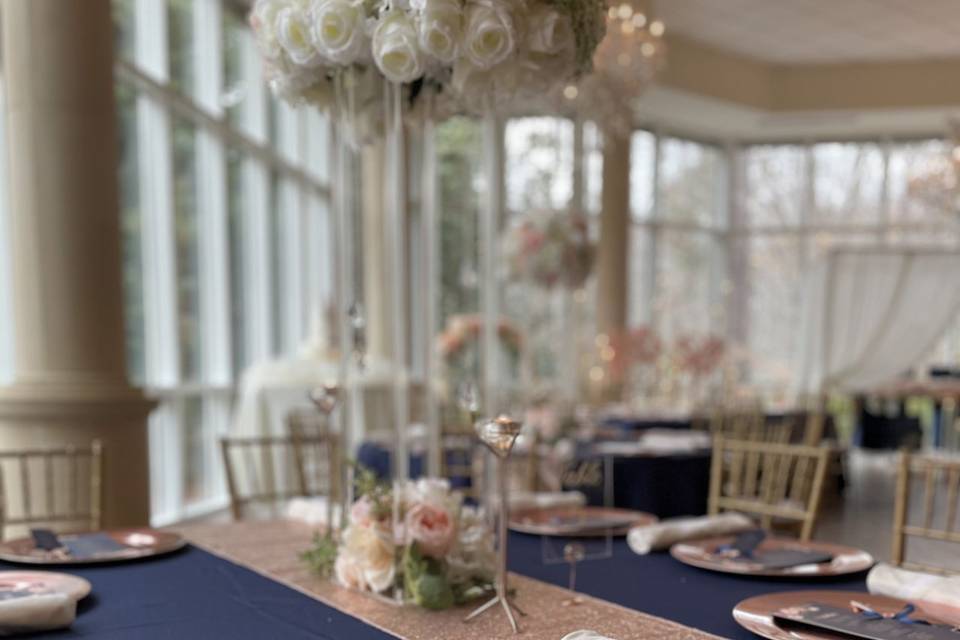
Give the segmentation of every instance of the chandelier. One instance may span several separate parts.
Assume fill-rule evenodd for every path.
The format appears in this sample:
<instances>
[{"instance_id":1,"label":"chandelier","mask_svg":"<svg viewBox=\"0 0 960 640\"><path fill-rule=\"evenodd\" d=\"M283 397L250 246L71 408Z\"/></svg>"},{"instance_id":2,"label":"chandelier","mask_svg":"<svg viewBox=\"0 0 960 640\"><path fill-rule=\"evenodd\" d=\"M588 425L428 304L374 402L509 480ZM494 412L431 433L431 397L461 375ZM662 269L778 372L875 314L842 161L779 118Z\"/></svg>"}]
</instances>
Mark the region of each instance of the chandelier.
<instances>
[{"instance_id":1,"label":"chandelier","mask_svg":"<svg viewBox=\"0 0 960 640\"><path fill-rule=\"evenodd\" d=\"M949 135L947 148L944 154L929 159L921 172L908 179L908 194L929 209L960 218L960 120L953 119L948 122Z\"/></svg>"},{"instance_id":2,"label":"chandelier","mask_svg":"<svg viewBox=\"0 0 960 640\"><path fill-rule=\"evenodd\" d=\"M665 26L663 22L653 18L638 0L613 4L607 10L607 34L593 56L594 71L576 84L567 85L563 90L563 99L572 104L582 116L608 128L621 131L631 131L633 122L633 102L647 90L664 64L666 56L666 45L664 41Z\"/></svg>"}]
</instances>

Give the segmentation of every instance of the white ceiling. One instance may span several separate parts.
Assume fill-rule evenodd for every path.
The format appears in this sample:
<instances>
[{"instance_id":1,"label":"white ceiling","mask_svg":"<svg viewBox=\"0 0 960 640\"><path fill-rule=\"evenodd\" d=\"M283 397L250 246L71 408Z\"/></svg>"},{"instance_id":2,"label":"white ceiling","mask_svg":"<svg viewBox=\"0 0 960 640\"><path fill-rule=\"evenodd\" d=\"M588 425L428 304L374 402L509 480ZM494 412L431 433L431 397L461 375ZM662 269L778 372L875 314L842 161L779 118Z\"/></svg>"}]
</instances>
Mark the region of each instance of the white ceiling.
<instances>
[{"instance_id":1,"label":"white ceiling","mask_svg":"<svg viewBox=\"0 0 960 640\"><path fill-rule=\"evenodd\" d=\"M666 23L668 33L674 32L715 47L768 62L797 64L862 61L884 61L960 57L960 0L656 0L656 15Z\"/></svg>"}]
</instances>

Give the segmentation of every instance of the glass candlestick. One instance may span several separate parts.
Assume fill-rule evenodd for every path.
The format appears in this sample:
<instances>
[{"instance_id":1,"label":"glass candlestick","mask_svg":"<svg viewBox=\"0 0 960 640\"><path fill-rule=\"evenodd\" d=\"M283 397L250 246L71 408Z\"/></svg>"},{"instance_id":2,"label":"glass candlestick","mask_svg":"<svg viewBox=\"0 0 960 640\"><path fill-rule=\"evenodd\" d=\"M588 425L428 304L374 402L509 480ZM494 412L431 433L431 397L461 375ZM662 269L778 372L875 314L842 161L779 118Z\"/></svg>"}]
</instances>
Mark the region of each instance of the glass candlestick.
<instances>
[{"instance_id":1,"label":"glass candlestick","mask_svg":"<svg viewBox=\"0 0 960 640\"><path fill-rule=\"evenodd\" d=\"M497 458L498 526L499 537L498 560L495 597L475 610L465 618L465 622L500 604L515 634L520 632L513 612L514 610L521 615L525 615L510 598L507 581L507 526L509 514L508 495L507 489L508 471L507 461L522 427L522 423L502 414L494 419L478 423L475 427L479 438Z\"/></svg>"},{"instance_id":2,"label":"glass candlestick","mask_svg":"<svg viewBox=\"0 0 960 640\"><path fill-rule=\"evenodd\" d=\"M332 458L339 455L339 450L332 445L333 441L331 417L340 402L340 385L335 382L327 382L309 392L309 398L324 417L323 426L323 434L327 439L329 455L329 494L326 500L326 522L328 535L332 535L337 528L334 524L334 487L341 484L335 481L334 475L338 465L334 464ZM341 510L345 509L347 505L341 505Z\"/></svg>"}]
</instances>

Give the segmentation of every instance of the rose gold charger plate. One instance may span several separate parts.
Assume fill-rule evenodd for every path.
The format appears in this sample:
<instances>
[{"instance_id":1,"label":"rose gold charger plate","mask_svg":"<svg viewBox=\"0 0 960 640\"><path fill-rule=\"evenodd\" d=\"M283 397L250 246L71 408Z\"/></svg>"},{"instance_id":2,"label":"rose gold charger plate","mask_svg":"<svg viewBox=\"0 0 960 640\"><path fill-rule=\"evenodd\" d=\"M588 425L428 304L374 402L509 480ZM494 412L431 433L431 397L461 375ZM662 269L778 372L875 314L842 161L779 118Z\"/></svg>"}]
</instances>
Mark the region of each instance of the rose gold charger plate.
<instances>
[{"instance_id":1,"label":"rose gold charger plate","mask_svg":"<svg viewBox=\"0 0 960 640\"><path fill-rule=\"evenodd\" d=\"M0 543L0 560L24 564L47 565L69 565L124 562L166 554L176 551L185 546L186 542L183 537L176 533L147 528L129 528L103 532L125 548L112 552L108 552L91 557L73 558L62 552L37 549L32 538L22 538ZM59 539L63 541L83 535L90 535L84 532L75 534L59 534Z\"/></svg>"},{"instance_id":2,"label":"rose gold charger plate","mask_svg":"<svg viewBox=\"0 0 960 640\"><path fill-rule=\"evenodd\" d=\"M573 537L625 536L632 527L649 525L658 522L658 517L645 512L614 508L586 506L530 509L510 511L509 528L513 531L535 535Z\"/></svg>"},{"instance_id":3,"label":"rose gold charger plate","mask_svg":"<svg viewBox=\"0 0 960 640\"><path fill-rule=\"evenodd\" d=\"M60 573L44 571L0 571L0 600L9 599L17 594L31 593L36 594L62 593L78 602L91 592L91 584L81 577Z\"/></svg>"},{"instance_id":4,"label":"rose gold charger plate","mask_svg":"<svg viewBox=\"0 0 960 640\"><path fill-rule=\"evenodd\" d=\"M884 615L891 615L899 612L909 603L904 600L852 591L798 591L762 595L742 601L734 608L733 617L742 627L758 635L771 640L835 640L849 636L829 631L782 626L773 619L774 614L786 608L815 603L846 609L852 609L852 602L861 603ZM909 601L917 608L911 617L948 625L960 624L960 609L919 601Z\"/></svg>"},{"instance_id":5,"label":"rose gold charger plate","mask_svg":"<svg viewBox=\"0 0 960 640\"><path fill-rule=\"evenodd\" d=\"M821 552L833 555L833 560L829 562L799 565L781 569L776 569L765 567L758 563L719 556L716 550L733 542L735 537L729 536L673 544L670 549L671 556L683 563L708 570L743 575L786 578L822 578L846 575L866 571L875 564L875 559L867 552L852 547L822 542L803 542L786 538L769 537L760 543L757 551L772 550L796 550Z\"/></svg>"}]
</instances>

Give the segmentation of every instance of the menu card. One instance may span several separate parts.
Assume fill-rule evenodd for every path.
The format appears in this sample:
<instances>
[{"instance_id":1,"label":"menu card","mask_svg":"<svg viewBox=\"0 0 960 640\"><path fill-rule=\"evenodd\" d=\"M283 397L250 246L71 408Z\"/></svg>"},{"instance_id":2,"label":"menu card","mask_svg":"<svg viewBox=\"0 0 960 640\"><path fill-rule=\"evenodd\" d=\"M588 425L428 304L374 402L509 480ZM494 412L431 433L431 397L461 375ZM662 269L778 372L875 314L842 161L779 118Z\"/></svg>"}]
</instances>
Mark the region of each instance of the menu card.
<instances>
[{"instance_id":1,"label":"menu card","mask_svg":"<svg viewBox=\"0 0 960 640\"><path fill-rule=\"evenodd\" d=\"M812 603L783 609L773 615L774 621L786 628L793 626L833 631L845 637L874 640L960 640L960 632L948 626L934 625L912 616L909 621L885 618L870 617L864 614L817 603Z\"/></svg>"},{"instance_id":2,"label":"menu card","mask_svg":"<svg viewBox=\"0 0 960 640\"><path fill-rule=\"evenodd\" d=\"M717 550L720 555L732 554L732 560L758 564L767 569L784 569L802 565L825 563L832 561L833 555L821 551L793 548L771 549L757 550L760 545L766 537L766 532L762 530L751 530L739 534L733 542Z\"/></svg>"},{"instance_id":3,"label":"menu card","mask_svg":"<svg viewBox=\"0 0 960 640\"><path fill-rule=\"evenodd\" d=\"M113 555L128 550L125 546L119 543L107 534L101 533L84 534L62 540L63 544L68 550L71 557L77 559L88 559Z\"/></svg>"}]
</instances>

